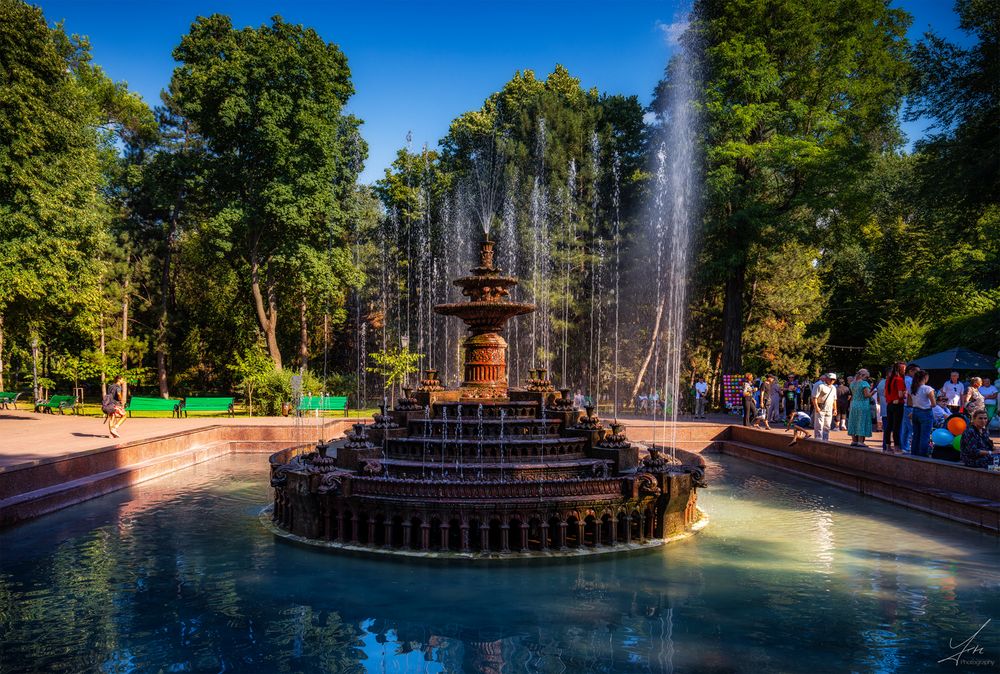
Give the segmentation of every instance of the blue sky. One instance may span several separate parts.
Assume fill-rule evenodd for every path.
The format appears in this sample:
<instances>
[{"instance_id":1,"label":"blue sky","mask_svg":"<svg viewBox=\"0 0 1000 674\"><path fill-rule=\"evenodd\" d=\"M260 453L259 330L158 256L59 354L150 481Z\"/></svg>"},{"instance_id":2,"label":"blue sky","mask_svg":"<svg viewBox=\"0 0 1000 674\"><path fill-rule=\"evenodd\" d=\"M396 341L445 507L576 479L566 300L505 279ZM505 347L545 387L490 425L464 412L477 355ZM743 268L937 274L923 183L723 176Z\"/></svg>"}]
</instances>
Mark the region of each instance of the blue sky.
<instances>
[{"instance_id":1,"label":"blue sky","mask_svg":"<svg viewBox=\"0 0 1000 674\"><path fill-rule=\"evenodd\" d=\"M64 21L67 32L89 36L95 61L115 80L123 80L152 104L157 103L175 65L170 53L196 16L225 12L237 26L266 24L272 15L281 14L286 20L314 27L326 40L336 42L347 55L357 92L348 109L366 122L361 130L369 145L369 158L361 178L364 183L380 178L411 130L413 147L435 146L454 117L476 107L520 69L531 69L543 77L560 62L586 86L612 93L635 94L646 104L670 54L670 26L683 20L689 0L638 1L620 0L476 1L453 3L430 0L387 0L283 2L208 0L180 0L168 3L118 0L42 0L38 3L50 22ZM912 40L929 28L963 43L950 0L894 0L913 15ZM921 135L924 125L917 123L904 126L911 140Z\"/></svg>"}]
</instances>

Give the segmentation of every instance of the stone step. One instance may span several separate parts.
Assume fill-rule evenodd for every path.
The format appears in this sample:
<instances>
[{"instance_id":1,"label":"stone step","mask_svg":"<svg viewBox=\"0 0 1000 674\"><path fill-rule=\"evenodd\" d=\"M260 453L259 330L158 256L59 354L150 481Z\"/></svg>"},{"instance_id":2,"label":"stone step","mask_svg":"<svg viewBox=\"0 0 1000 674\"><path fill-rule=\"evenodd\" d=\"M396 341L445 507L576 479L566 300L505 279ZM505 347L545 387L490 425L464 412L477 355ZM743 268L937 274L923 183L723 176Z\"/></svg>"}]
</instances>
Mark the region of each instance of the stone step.
<instances>
[{"instance_id":1,"label":"stone step","mask_svg":"<svg viewBox=\"0 0 1000 674\"><path fill-rule=\"evenodd\" d=\"M14 495L0 501L0 527L6 526L121 489L131 486L228 454L230 450L230 441L215 441L198 445L182 451L153 457L136 463L111 469Z\"/></svg>"},{"instance_id":2,"label":"stone step","mask_svg":"<svg viewBox=\"0 0 1000 674\"><path fill-rule=\"evenodd\" d=\"M716 444L724 453L861 493L865 495L885 500L914 509L954 519L1000 533L1000 501L947 490L898 478L888 474L874 473L824 462L792 453L733 440L722 440ZM895 457L899 461L910 460L900 457Z\"/></svg>"}]
</instances>

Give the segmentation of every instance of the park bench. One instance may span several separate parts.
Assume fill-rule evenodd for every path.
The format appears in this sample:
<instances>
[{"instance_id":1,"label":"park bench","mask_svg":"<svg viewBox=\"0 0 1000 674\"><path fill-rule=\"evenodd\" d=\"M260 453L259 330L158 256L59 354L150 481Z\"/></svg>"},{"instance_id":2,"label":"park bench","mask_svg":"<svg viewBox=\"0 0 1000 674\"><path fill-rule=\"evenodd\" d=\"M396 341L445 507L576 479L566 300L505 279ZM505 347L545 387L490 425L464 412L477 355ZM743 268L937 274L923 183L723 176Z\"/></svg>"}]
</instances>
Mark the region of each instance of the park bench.
<instances>
[{"instance_id":1,"label":"park bench","mask_svg":"<svg viewBox=\"0 0 1000 674\"><path fill-rule=\"evenodd\" d=\"M141 397L133 396L126 407L126 411L131 418L132 412L151 411L169 411L174 415L179 416L180 401L153 397Z\"/></svg>"},{"instance_id":2,"label":"park bench","mask_svg":"<svg viewBox=\"0 0 1000 674\"><path fill-rule=\"evenodd\" d=\"M0 409L7 409L9 404L15 410L17 409L16 404L21 395L19 392L0 392Z\"/></svg>"},{"instance_id":3,"label":"park bench","mask_svg":"<svg viewBox=\"0 0 1000 674\"><path fill-rule=\"evenodd\" d=\"M344 417L348 416L348 398L345 396L303 396L298 407L298 413L301 417L302 412L311 411L344 411Z\"/></svg>"},{"instance_id":4,"label":"park bench","mask_svg":"<svg viewBox=\"0 0 1000 674\"><path fill-rule=\"evenodd\" d=\"M76 412L77 401L76 397L72 395L53 395L46 401L37 401L35 408L35 412L44 412L53 413L57 408L61 414L65 414L65 409L69 408Z\"/></svg>"},{"instance_id":5,"label":"park bench","mask_svg":"<svg viewBox=\"0 0 1000 674\"><path fill-rule=\"evenodd\" d=\"M187 397L180 406L179 412L182 412L186 418L189 412L227 412L230 416L234 416L234 397Z\"/></svg>"}]
</instances>

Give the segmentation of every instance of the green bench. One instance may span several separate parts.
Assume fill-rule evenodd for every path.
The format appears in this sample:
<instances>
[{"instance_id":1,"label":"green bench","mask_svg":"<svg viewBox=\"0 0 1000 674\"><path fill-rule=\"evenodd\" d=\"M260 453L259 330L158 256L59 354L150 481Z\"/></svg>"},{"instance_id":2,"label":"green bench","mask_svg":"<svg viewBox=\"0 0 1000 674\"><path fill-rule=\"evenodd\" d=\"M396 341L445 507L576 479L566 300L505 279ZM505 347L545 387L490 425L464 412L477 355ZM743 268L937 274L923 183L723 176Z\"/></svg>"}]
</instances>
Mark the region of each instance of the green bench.
<instances>
[{"instance_id":1,"label":"green bench","mask_svg":"<svg viewBox=\"0 0 1000 674\"><path fill-rule=\"evenodd\" d=\"M139 397L133 396L126 407L126 411L131 418L132 412L151 411L170 411L173 416L179 416L180 401L153 397Z\"/></svg>"},{"instance_id":2,"label":"green bench","mask_svg":"<svg viewBox=\"0 0 1000 674\"><path fill-rule=\"evenodd\" d=\"M8 405L12 406L15 410L17 409L16 405L17 401L21 395L21 393L9 392L0 392L0 409L7 409Z\"/></svg>"},{"instance_id":3,"label":"green bench","mask_svg":"<svg viewBox=\"0 0 1000 674\"><path fill-rule=\"evenodd\" d=\"M344 411L344 417L348 416L348 398L345 396L303 396L297 410L300 416L302 412L311 411Z\"/></svg>"},{"instance_id":4,"label":"green bench","mask_svg":"<svg viewBox=\"0 0 1000 674\"><path fill-rule=\"evenodd\" d=\"M189 412L227 412L231 417L234 416L234 397L189 397L184 399L178 413L182 412L186 418Z\"/></svg>"},{"instance_id":5,"label":"green bench","mask_svg":"<svg viewBox=\"0 0 1000 674\"><path fill-rule=\"evenodd\" d=\"M75 411L77 401L75 396L71 395L53 395L46 401L40 401L36 403L35 412L44 412L53 413L57 408L61 414L65 414L65 409L69 408Z\"/></svg>"}]
</instances>

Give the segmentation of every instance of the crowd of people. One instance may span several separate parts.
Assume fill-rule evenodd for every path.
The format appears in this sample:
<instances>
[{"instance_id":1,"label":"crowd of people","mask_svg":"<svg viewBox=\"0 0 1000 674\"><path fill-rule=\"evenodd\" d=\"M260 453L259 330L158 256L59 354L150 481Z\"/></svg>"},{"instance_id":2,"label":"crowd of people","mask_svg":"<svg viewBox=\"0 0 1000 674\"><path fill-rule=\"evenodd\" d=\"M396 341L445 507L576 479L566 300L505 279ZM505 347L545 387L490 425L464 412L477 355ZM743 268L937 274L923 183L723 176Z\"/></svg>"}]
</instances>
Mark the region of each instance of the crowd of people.
<instances>
[{"instance_id":1,"label":"crowd of people","mask_svg":"<svg viewBox=\"0 0 1000 674\"><path fill-rule=\"evenodd\" d=\"M962 418L960 440L955 441L962 460L968 466L987 467L992 463L1000 463L1000 447L995 447L989 432L990 424L997 415L998 389L989 378L974 376L963 382L959 372L954 372L937 388L930 386L930 374L912 363L896 362L877 378L864 368L843 379L833 372L823 374L814 383L791 375L784 383L772 374L756 380L752 373L746 373L742 382L743 425L770 429L772 423L784 423L786 428L794 430L792 445L811 431L816 439L829 440L831 430L846 431L851 437L851 446L863 447L875 431L882 431L882 451L891 454L909 454L926 457L930 455L934 430L944 428L956 415Z\"/></svg>"}]
</instances>

